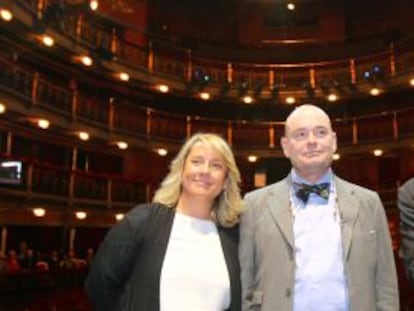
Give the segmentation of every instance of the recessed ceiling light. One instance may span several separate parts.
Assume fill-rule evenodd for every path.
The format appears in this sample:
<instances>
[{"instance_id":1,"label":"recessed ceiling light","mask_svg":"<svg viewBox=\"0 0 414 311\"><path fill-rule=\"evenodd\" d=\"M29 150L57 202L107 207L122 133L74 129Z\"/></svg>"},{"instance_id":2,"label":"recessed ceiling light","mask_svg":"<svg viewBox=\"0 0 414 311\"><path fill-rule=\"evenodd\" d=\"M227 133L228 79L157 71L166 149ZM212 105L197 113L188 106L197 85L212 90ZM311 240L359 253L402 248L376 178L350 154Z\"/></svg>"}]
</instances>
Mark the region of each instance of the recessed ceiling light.
<instances>
[{"instance_id":1,"label":"recessed ceiling light","mask_svg":"<svg viewBox=\"0 0 414 311\"><path fill-rule=\"evenodd\" d=\"M90 8L90 9L94 11L98 9L99 5L99 2L96 0L91 0L89 4Z\"/></svg>"},{"instance_id":2,"label":"recessed ceiling light","mask_svg":"<svg viewBox=\"0 0 414 311\"><path fill-rule=\"evenodd\" d=\"M374 155L378 157L383 155L383 150L381 149L375 149L373 152Z\"/></svg>"},{"instance_id":3,"label":"recessed ceiling light","mask_svg":"<svg viewBox=\"0 0 414 311\"><path fill-rule=\"evenodd\" d=\"M84 141L85 141L89 140L90 136L89 133L82 131L78 133L79 138Z\"/></svg>"},{"instance_id":4,"label":"recessed ceiling light","mask_svg":"<svg viewBox=\"0 0 414 311\"><path fill-rule=\"evenodd\" d=\"M118 143L117 141L117 145L119 149L124 150L128 148L128 144L127 143L123 141L119 141Z\"/></svg>"},{"instance_id":5,"label":"recessed ceiling light","mask_svg":"<svg viewBox=\"0 0 414 311\"><path fill-rule=\"evenodd\" d=\"M34 208L33 211L34 216L39 217L43 217L45 216L46 212L44 208Z\"/></svg>"},{"instance_id":6,"label":"recessed ceiling light","mask_svg":"<svg viewBox=\"0 0 414 311\"><path fill-rule=\"evenodd\" d=\"M201 92L199 95L201 99L206 101L210 99L211 97L209 93L207 92Z\"/></svg>"},{"instance_id":7,"label":"recessed ceiling light","mask_svg":"<svg viewBox=\"0 0 414 311\"><path fill-rule=\"evenodd\" d=\"M341 157L339 153L335 153L332 155L332 159L335 161L339 160Z\"/></svg>"},{"instance_id":8,"label":"recessed ceiling light","mask_svg":"<svg viewBox=\"0 0 414 311\"><path fill-rule=\"evenodd\" d=\"M51 36L47 35L43 35L45 36L42 36L42 41L45 46L52 47L54 44L54 40Z\"/></svg>"},{"instance_id":9,"label":"recessed ceiling light","mask_svg":"<svg viewBox=\"0 0 414 311\"><path fill-rule=\"evenodd\" d=\"M6 109L6 106L2 103L0 103L0 114L1 114L5 113Z\"/></svg>"},{"instance_id":10,"label":"recessed ceiling light","mask_svg":"<svg viewBox=\"0 0 414 311\"><path fill-rule=\"evenodd\" d=\"M161 93L168 93L169 91L169 87L166 85L160 85L159 84L158 89Z\"/></svg>"},{"instance_id":11,"label":"recessed ceiling light","mask_svg":"<svg viewBox=\"0 0 414 311\"><path fill-rule=\"evenodd\" d=\"M37 126L42 129L46 129L49 128L50 124L50 122L48 120L44 119L38 119L37 122Z\"/></svg>"},{"instance_id":12,"label":"recessed ceiling light","mask_svg":"<svg viewBox=\"0 0 414 311\"><path fill-rule=\"evenodd\" d=\"M338 100L338 96L335 94L329 94L327 98L329 100L327 101L334 102Z\"/></svg>"},{"instance_id":13,"label":"recessed ceiling light","mask_svg":"<svg viewBox=\"0 0 414 311\"><path fill-rule=\"evenodd\" d=\"M252 163L257 162L258 158L257 156L253 155L249 155L248 157L248 161Z\"/></svg>"},{"instance_id":14,"label":"recessed ceiling light","mask_svg":"<svg viewBox=\"0 0 414 311\"><path fill-rule=\"evenodd\" d=\"M295 102L295 98L291 96L290 96L286 98L285 102L288 104L294 104Z\"/></svg>"},{"instance_id":15,"label":"recessed ceiling light","mask_svg":"<svg viewBox=\"0 0 414 311\"><path fill-rule=\"evenodd\" d=\"M125 82L129 81L130 77L127 73L122 72L122 73L119 74L119 78L121 81L125 81Z\"/></svg>"},{"instance_id":16,"label":"recessed ceiling light","mask_svg":"<svg viewBox=\"0 0 414 311\"><path fill-rule=\"evenodd\" d=\"M253 102L253 98L250 96L244 96L243 98L243 102L246 104L251 104Z\"/></svg>"},{"instance_id":17,"label":"recessed ceiling light","mask_svg":"<svg viewBox=\"0 0 414 311\"><path fill-rule=\"evenodd\" d=\"M79 59L81 59L81 61L84 65L90 67L88 66L92 66L93 62L92 58L88 56L83 56Z\"/></svg>"},{"instance_id":18,"label":"recessed ceiling light","mask_svg":"<svg viewBox=\"0 0 414 311\"><path fill-rule=\"evenodd\" d=\"M161 156L165 156L169 153L168 152L167 150L163 148L159 148L157 151L157 153Z\"/></svg>"},{"instance_id":19,"label":"recessed ceiling light","mask_svg":"<svg viewBox=\"0 0 414 311\"><path fill-rule=\"evenodd\" d=\"M76 218L82 220L86 218L87 217L87 213L83 211L79 211L75 213Z\"/></svg>"},{"instance_id":20,"label":"recessed ceiling light","mask_svg":"<svg viewBox=\"0 0 414 311\"><path fill-rule=\"evenodd\" d=\"M376 88L372 88L370 91L370 94L373 96L378 96L380 93L380 89Z\"/></svg>"},{"instance_id":21,"label":"recessed ceiling light","mask_svg":"<svg viewBox=\"0 0 414 311\"><path fill-rule=\"evenodd\" d=\"M5 21L11 21L13 17L13 16L10 10L4 9L0 9L0 14L1 18Z\"/></svg>"}]
</instances>

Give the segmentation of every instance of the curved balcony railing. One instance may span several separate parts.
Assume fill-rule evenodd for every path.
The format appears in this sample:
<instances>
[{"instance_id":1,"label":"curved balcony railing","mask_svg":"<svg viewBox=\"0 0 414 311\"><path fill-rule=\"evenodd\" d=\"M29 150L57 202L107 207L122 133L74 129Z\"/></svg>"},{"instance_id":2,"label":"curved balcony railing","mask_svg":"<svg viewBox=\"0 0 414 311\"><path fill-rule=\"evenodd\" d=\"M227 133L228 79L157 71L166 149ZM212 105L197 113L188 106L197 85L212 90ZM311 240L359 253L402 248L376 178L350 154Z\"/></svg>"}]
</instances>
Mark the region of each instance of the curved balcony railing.
<instances>
[{"instance_id":1,"label":"curved balcony railing","mask_svg":"<svg viewBox=\"0 0 414 311\"><path fill-rule=\"evenodd\" d=\"M1 154L2 159L6 158L22 161L23 165L22 176L22 183L18 185L17 184L7 185L3 183L0 185L1 193L15 196L28 198L34 202L38 202L42 200L57 202L62 209L66 206L80 206L105 210L110 210L113 212L123 212L131 208L137 204L151 201L154 191L158 185L147 181L127 179L116 175L76 170L59 167L54 164L30 158L24 158L11 154ZM378 191L387 209L395 209L397 197L398 181L378 181L378 183L370 184L361 179L358 183ZM248 191L254 189L253 185L244 185L243 191ZM247 181L247 176L242 176L243 181Z\"/></svg>"},{"instance_id":2,"label":"curved balcony railing","mask_svg":"<svg viewBox=\"0 0 414 311\"><path fill-rule=\"evenodd\" d=\"M151 140L157 142L181 143L183 139L196 132L205 131L218 133L227 138L230 143L238 150L263 150L280 151L278 142L284 131L284 122L259 122L213 119L177 114L168 113L135 105L131 102L112 101L105 98L93 97L55 85L52 81L46 80L38 72L31 72L5 60L0 59L0 88L24 102L30 102L32 106L44 109L51 112L84 122L101 129L105 132L109 131L135 139ZM376 114L363 115L345 119L335 119L333 125L338 136L342 147L350 147L370 143L400 141L405 138L412 138L414 134L414 108L407 108L399 110L393 110ZM20 113L26 113L24 108Z\"/></svg>"},{"instance_id":3,"label":"curved balcony railing","mask_svg":"<svg viewBox=\"0 0 414 311\"><path fill-rule=\"evenodd\" d=\"M78 11L74 10L61 15L59 19L51 18L47 6L39 8L38 0L17 1L36 22L44 23L45 30L50 27L58 30L58 34L69 39L66 48L72 49L74 54L80 51L74 47L80 47L98 57L108 61L109 67L111 62L120 65L137 79L146 80L148 73L162 81L173 81L176 91L186 91L190 83L197 85L197 90L203 87L207 87L213 96L219 96L223 99L237 100L241 93L246 91L257 95L258 99L273 100L276 92L278 97L293 95L299 100L307 100L311 97L324 98L330 89L344 98L357 93L366 94L372 83L406 84L405 78L414 71L414 37L393 43L367 55L357 55L344 59L306 63L281 64L277 63L243 63L198 57L193 51L157 41L150 41L144 46L139 46L130 42L126 33L136 29L128 29L112 21L94 17L83 10ZM375 67L382 71L369 80L365 75ZM208 77L208 82L203 78ZM39 22L38 16L42 16Z\"/></svg>"},{"instance_id":4,"label":"curved balcony railing","mask_svg":"<svg viewBox=\"0 0 414 311\"><path fill-rule=\"evenodd\" d=\"M23 158L8 154L3 154L1 158L20 159L23 163L23 170L22 172L23 180L21 185L2 185L3 191L8 191L18 196L24 196L33 199L43 199L57 201L67 205L81 205L111 208L122 210L126 210L132 207L138 203L146 202L152 198L149 197L154 186L149 183L137 180L131 180L107 174L74 170L64 168L45 162L28 158Z\"/></svg>"}]
</instances>

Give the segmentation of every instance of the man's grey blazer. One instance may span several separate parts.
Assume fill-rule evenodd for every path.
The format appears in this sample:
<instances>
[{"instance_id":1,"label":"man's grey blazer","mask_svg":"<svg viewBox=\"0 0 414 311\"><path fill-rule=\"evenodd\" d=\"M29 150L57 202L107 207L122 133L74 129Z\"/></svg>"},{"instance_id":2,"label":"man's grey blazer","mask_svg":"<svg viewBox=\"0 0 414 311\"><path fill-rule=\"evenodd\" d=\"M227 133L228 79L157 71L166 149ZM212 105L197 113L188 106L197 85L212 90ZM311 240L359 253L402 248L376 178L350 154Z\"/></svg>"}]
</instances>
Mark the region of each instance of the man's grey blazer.
<instances>
[{"instance_id":1,"label":"man's grey blazer","mask_svg":"<svg viewBox=\"0 0 414 311\"><path fill-rule=\"evenodd\" d=\"M279 182L246 194L245 199L245 211L241 220L239 254L241 266L242 296L243 311L251 310L274 311L292 311L293 305L295 266L295 251L292 218L290 204L290 175L283 180ZM387 220L383 206L377 193L354 184L345 181L335 176L334 180L337 194L338 206L341 219L341 229L345 268L350 302L350 310L355 311L399 311L399 299L398 286L394 258Z\"/></svg>"}]
</instances>

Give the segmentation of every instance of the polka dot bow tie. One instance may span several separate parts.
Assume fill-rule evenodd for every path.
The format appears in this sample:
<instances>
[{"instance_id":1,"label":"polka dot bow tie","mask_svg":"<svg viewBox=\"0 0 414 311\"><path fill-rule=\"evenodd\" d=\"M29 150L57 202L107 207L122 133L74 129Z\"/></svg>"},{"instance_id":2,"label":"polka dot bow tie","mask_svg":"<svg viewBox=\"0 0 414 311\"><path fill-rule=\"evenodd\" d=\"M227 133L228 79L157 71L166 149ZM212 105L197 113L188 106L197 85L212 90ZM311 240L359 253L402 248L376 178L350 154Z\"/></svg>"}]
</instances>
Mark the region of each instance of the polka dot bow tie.
<instances>
[{"instance_id":1,"label":"polka dot bow tie","mask_svg":"<svg viewBox=\"0 0 414 311\"><path fill-rule=\"evenodd\" d=\"M329 196L329 191L330 183L324 183L312 185L303 184L299 183L294 183L295 188L296 190L295 195L300 199L306 204L308 200L310 193L314 193L327 200Z\"/></svg>"}]
</instances>

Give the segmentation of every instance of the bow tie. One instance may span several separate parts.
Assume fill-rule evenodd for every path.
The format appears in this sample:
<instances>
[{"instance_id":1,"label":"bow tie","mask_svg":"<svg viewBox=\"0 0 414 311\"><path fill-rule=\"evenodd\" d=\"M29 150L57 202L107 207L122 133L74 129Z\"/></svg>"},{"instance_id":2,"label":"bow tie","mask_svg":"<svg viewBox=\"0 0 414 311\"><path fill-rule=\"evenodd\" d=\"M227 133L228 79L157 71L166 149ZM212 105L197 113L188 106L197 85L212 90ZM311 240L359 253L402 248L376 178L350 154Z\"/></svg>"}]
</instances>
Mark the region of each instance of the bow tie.
<instances>
[{"instance_id":1,"label":"bow tie","mask_svg":"<svg viewBox=\"0 0 414 311\"><path fill-rule=\"evenodd\" d=\"M310 193L314 193L327 200L329 197L329 190L330 184L328 183L324 183L312 185L310 185L299 183L293 183L296 189L296 193L295 191L296 196L300 199L306 204L308 200Z\"/></svg>"}]
</instances>

